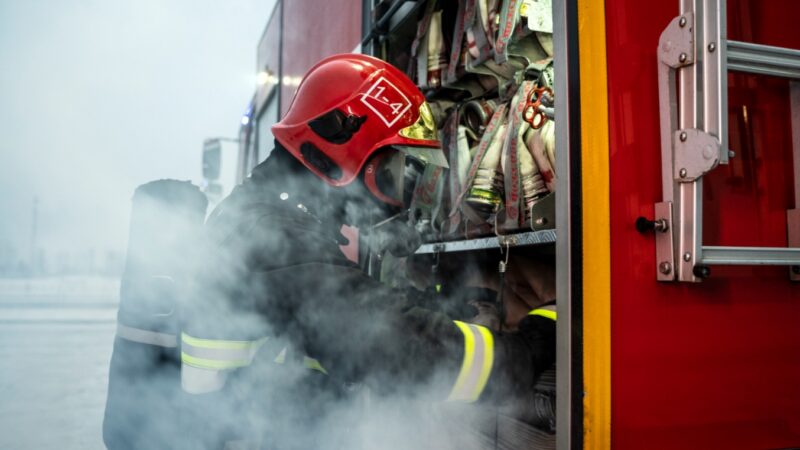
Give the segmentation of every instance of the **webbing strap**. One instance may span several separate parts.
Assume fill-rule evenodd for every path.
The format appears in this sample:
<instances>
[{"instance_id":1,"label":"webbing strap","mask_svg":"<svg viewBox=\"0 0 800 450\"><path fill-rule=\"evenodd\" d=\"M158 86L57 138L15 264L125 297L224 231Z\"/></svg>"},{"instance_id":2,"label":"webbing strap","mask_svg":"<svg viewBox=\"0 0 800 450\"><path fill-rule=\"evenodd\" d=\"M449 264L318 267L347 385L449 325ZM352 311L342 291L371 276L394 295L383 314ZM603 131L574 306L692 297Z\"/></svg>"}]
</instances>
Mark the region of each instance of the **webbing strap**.
<instances>
[{"instance_id":1,"label":"webbing strap","mask_svg":"<svg viewBox=\"0 0 800 450\"><path fill-rule=\"evenodd\" d=\"M412 78L414 77L413 73L416 69L417 74L416 79L417 86L427 85L427 41L422 47L422 52L419 51L424 38L426 38L434 8L437 2L433 0L429 0L423 18L418 22L416 34L410 50L409 67L407 71L407 75ZM422 77L426 78L423 81Z\"/></svg>"},{"instance_id":2,"label":"webbing strap","mask_svg":"<svg viewBox=\"0 0 800 450\"><path fill-rule=\"evenodd\" d=\"M462 190L461 183L466 176L466 172L469 165L469 151L464 130L459 130L459 108L454 108L452 113L447 118L444 126L445 132L443 135L442 147L448 151L449 155L448 160L450 167L450 173L447 178L448 182L449 198L454 199ZM446 225L445 233L451 234L455 233L461 217L448 214L448 221Z\"/></svg>"},{"instance_id":3,"label":"webbing strap","mask_svg":"<svg viewBox=\"0 0 800 450\"><path fill-rule=\"evenodd\" d=\"M465 15L466 11L466 0L460 0L459 2L457 16L451 46L452 46L449 61L446 79L447 84L454 83L457 81L457 68L460 62L461 57L462 43L465 37L465 26L466 19Z\"/></svg>"},{"instance_id":4,"label":"webbing strap","mask_svg":"<svg viewBox=\"0 0 800 450\"><path fill-rule=\"evenodd\" d=\"M173 348L177 346L177 339L176 335L172 334L158 332L132 327L119 323L117 325L116 336L122 339L133 342L169 348Z\"/></svg>"},{"instance_id":5,"label":"webbing strap","mask_svg":"<svg viewBox=\"0 0 800 450\"><path fill-rule=\"evenodd\" d=\"M519 159L519 145L520 132L527 123L522 120L522 116L530 90L534 87L532 81L524 81L511 101L512 105L509 111L509 128L504 143L504 156L503 160L505 191L505 204L507 220L518 226L524 222L524 214L520 214L520 192L522 188Z\"/></svg>"},{"instance_id":6,"label":"webbing strap","mask_svg":"<svg viewBox=\"0 0 800 450\"><path fill-rule=\"evenodd\" d=\"M448 397L447 401L456 401L473 402L477 400L485 387L492 369L494 356L494 345L492 333L485 327L454 320L455 324L464 335L464 356L461 367L455 383Z\"/></svg>"},{"instance_id":7,"label":"webbing strap","mask_svg":"<svg viewBox=\"0 0 800 450\"><path fill-rule=\"evenodd\" d=\"M466 34L468 49L471 58L468 59L468 66L478 66L487 60L491 55L493 43L491 37L491 30L487 28L488 22L488 6L485 0L468 0L464 12L465 18Z\"/></svg>"},{"instance_id":8,"label":"webbing strap","mask_svg":"<svg viewBox=\"0 0 800 450\"><path fill-rule=\"evenodd\" d=\"M490 145L491 145L498 130L502 125L507 106L503 104L496 109L485 130L467 175L465 183L462 186L462 190L453 203L451 207L450 218L458 213L460 207L468 191L474 180L481 163L485 156Z\"/></svg>"},{"instance_id":9,"label":"webbing strap","mask_svg":"<svg viewBox=\"0 0 800 450\"><path fill-rule=\"evenodd\" d=\"M267 339L267 337L252 341L244 341L201 339L190 336L185 333L181 334L182 347L181 358L183 363L202 368L219 370L236 368L249 365L258 350Z\"/></svg>"},{"instance_id":10,"label":"webbing strap","mask_svg":"<svg viewBox=\"0 0 800 450\"><path fill-rule=\"evenodd\" d=\"M521 2L517 0L503 0L501 16L501 27L499 30L497 40L495 44L495 61L500 64L508 61L507 48L515 28L520 12L519 10Z\"/></svg>"}]
</instances>

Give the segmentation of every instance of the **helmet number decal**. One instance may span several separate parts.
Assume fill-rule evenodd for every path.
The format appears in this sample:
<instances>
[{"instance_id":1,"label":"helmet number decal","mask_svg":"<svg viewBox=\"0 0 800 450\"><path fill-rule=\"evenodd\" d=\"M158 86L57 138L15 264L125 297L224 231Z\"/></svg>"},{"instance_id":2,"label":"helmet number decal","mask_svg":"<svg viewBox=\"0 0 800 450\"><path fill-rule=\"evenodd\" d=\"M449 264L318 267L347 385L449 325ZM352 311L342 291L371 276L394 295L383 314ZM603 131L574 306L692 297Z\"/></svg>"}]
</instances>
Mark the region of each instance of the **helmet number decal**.
<instances>
[{"instance_id":1,"label":"helmet number decal","mask_svg":"<svg viewBox=\"0 0 800 450\"><path fill-rule=\"evenodd\" d=\"M361 102L365 104L368 108L378 115L387 127L394 125L399 119L412 105L409 99L393 84L384 77L380 77L366 92L361 95Z\"/></svg>"}]
</instances>

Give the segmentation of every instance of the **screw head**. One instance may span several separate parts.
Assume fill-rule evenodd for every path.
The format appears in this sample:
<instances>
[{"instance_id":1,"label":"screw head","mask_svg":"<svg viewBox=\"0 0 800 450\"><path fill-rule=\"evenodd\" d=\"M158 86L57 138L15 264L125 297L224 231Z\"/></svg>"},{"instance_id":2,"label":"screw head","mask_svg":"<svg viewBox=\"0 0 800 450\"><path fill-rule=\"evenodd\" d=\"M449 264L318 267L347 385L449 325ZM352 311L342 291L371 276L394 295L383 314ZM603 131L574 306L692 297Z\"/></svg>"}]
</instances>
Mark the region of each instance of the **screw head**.
<instances>
[{"instance_id":1,"label":"screw head","mask_svg":"<svg viewBox=\"0 0 800 450\"><path fill-rule=\"evenodd\" d=\"M692 256L690 252L686 252L683 256L683 260L687 262L689 262L691 260L691 256Z\"/></svg>"},{"instance_id":2,"label":"screw head","mask_svg":"<svg viewBox=\"0 0 800 450\"><path fill-rule=\"evenodd\" d=\"M729 149L728 154L729 158L734 158L736 154L735 153L734 151L730 150Z\"/></svg>"},{"instance_id":3,"label":"screw head","mask_svg":"<svg viewBox=\"0 0 800 450\"><path fill-rule=\"evenodd\" d=\"M659 271L663 274L669 274L671 271L671 265L668 261L664 261L659 264Z\"/></svg>"},{"instance_id":4,"label":"screw head","mask_svg":"<svg viewBox=\"0 0 800 450\"><path fill-rule=\"evenodd\" d=\"M708 51L712 53L717 49L717 45L716 42L709 42L708 47Z\"/></svg>"},{"instance_id":5,"label":"screw head","mask_svg":"<svg viewBox=\"0 0 800 450\"><path fill-rule=\"evenodd\" d=\"M687 58L687 54L685 53L681 53L679 56L679 61L682 63L686 62Z\"/></svg>"},{"instance_id":6,"label":"screw head","mask_svg":"<svg viewBox=\"0 0 800 450\"><path fill-rule=\"evenodd\" d=\"M685 131L680 133L679 137L682 142L685 142L687 140L688 136L686 132Z\"/></svg>"},{"instance_id":7,"label":"screw head","mask_svg":"<svg viewBox=\"0 0 800 450\"><path fill-rule=\"evenodd\" d=\"M681 17L679 20L679 26L681 27L685 27L686 23L687 23L687 19L685 17Z\"/></svg>"},{"instance_id":8,"label":"screw head","mask_svg":"<svg viewBox=\"0 0 800 450\"><path fill-rule=\"evenodd\" d=\"M680 169L679 174L681 178L685 178L687 175L687 170L685 168L681 168L683 169Z\"/></svg>"}]
</instances>

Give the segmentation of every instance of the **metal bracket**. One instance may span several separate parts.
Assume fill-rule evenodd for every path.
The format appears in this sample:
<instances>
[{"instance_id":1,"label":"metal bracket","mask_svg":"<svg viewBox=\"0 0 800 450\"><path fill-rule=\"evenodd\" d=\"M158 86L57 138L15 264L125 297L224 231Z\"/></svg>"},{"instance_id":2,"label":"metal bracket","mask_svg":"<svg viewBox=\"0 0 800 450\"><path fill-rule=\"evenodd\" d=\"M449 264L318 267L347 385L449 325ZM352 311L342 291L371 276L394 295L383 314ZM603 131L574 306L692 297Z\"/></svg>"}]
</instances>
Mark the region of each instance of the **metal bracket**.
<instances>
[{"instance_id":1,"label":"metal bracket","mask_svg":"<svg viewBox=\"0 0 800 450\"><path fill-rule=\"evenodd\" d=\"M555 193L551 192L532 205L530 209L530 215L531 229L534 231L539 231L549 229L553 229L555 226Z\"/></svg>"},{"instance_id":2,"label":"metal bracket","mask_svg":"<svg viewBox=\"0 0 800 450\"><path fill-rule=\"evenodd\" d=\"M655 221L664 221L667 227L660 230L656 230L656 249L657 281L674 281L676 274L673 242L672 221L672 202L655 203Z\"/></svg>"},{"instance_id":3,"label":"metal bracket","mask_svg":"<svg viewBox=\"0 0 800 450\"><path fill-rule=\"evenodd\" d=\"M717 166L719 162L720 146L719 140L714 136L697 129L676 130L673 134L674 164L674 179L682 183L693 182Z\"/></svg>"},{"instance_id":4,"label":"metal bracket","mask_svg":"<svg viewBox=\"0 0 800 450\"><path fill-rule=\"evenodd\" d=\"M694 14L688 11L687 13L674 18L662 33L659 40L658 55L659 61L672 68L677 68L683 66L692 64L694 60Z\"/></svg>"}]
</instances>

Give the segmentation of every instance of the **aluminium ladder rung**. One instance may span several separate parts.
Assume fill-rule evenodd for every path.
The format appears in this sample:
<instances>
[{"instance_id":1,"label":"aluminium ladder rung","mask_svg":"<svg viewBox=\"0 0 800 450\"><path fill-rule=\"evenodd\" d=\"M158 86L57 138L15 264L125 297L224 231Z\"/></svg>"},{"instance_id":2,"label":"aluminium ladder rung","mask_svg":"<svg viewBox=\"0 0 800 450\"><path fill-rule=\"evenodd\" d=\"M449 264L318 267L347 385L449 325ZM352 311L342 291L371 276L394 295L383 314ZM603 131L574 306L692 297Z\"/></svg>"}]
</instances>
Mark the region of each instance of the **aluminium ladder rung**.
<instances>
[{"instance_id":1,"label":"aluminium ladder rung","mask_svg":"<svg viewBox=\"0 0 800 450\"><path fill-rule=\"evenodd\" d=\"M727 40L727 70L794 79L800 79L800 50L729 40Z\"/></svg>"},{"instance_id":2,"label":"aluminium ladder rung","mask_svg":"<svg viewBox=\"0 0 800 450\"><path fill-rule=\"evenodd\" d=\"M735 247L703 246L702 251L702 256L700 264L715 265L800 265L800 248L792 248L750 247Z\"/></svg>"}]
</instances>

